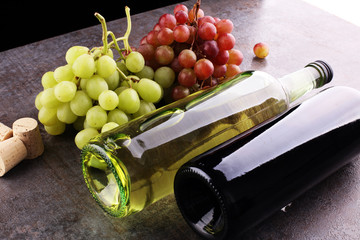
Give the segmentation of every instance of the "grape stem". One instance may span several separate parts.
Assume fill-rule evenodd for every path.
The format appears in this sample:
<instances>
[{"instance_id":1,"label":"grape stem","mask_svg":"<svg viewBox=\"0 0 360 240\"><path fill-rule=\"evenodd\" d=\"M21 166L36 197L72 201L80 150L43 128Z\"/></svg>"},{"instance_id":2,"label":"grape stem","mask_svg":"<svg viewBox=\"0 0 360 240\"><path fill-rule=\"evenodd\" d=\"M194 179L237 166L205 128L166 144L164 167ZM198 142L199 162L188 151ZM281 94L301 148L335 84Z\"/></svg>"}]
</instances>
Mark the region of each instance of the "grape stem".
<instances>
[{"instance_id":1,"label":"grape stem","mask_svg":"<svg viewBox=\"0 0 360 240\"><path fill-rule=\"evenodd\" d=\"M107 27L105 19L102 15L96 12L95 15L100 22L101 24L103 33L102 34L103 47L102 54L107 54L108 49L114 45L114 47L119 53L122 59L125 59L120 48L119 49L118 41L123 41L124 47L125 48L127 52L131 52L131 49L128 40L131 30L131 25L130 8L126 6L125 11L127 19L127 29L123 37L117 38L115 36L113 32L107 30ZM108 38L109 34L112 39L112 42L108 43Z\"/></svg>"},{"instance_id":2,"label":"grape stem","mask_svg":"<svg viewBox=\"0 0 360 240\"><path fill-rule=\"evenodd\" d=\"M108 49L108 39L107 41L108 34L106 22L104 17L98 13L97 12L94 14L96 18L100 21L102 28L102 33L103 49L102 49L104 56L107 53Z\"/></svg>"}]
</instances>

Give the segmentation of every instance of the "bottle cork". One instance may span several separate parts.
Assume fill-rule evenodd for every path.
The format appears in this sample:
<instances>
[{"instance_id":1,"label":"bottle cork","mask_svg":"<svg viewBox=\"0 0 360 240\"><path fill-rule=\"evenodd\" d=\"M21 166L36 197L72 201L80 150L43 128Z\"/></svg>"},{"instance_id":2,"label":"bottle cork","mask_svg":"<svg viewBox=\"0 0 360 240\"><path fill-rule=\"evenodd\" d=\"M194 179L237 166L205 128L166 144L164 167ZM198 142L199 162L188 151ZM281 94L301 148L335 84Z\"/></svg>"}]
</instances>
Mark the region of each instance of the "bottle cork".
<instances>
[{"instance_id":1,"label":"bottle cork","mask_svg":"<svg viewBox=\"0 0 360 240\"><path fill-rule=\"evenodd\" d=\"M33 159L39 156L43 153L44 149L44 147L41 135L39 130L38 123L35 119L26 117L27 118L23 118L16 120L13 124L13 136L19 138L24 144L27 150L27 154L26 159Z\"/></svg>"},{"instance_id":2,"label":"bottle cork","mask_svg":"<svg viewBox=\"0 0 360 240\"><path fill-rule=\"evenodd\" d=\"M0 124L0 141L3 141L7 139L12 137L13 136L13 132L12 129L5 125L1 123Z\"/></svg>"},{"instance_id":3,"label":"bottle cork","mask_svg":"<svg viewBox=\"0 0 360 240\"><path fill-rule=\"evenodd\" d=\"M27 155L28 154L25 145L19 138L15 137L11 137L11 138L5 140L1 142L0 143L0 177L2 176L11 169L24 159Z\"/></svg>"}]
</instances>

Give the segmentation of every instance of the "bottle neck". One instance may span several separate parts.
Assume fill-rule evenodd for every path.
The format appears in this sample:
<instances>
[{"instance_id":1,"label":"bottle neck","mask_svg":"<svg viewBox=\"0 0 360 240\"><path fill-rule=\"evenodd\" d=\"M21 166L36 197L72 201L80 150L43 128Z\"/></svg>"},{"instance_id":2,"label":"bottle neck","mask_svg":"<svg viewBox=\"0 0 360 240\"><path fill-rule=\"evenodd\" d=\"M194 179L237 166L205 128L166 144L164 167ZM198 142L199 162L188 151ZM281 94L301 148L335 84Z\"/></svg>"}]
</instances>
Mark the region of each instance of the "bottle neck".
<instances>
[{"instance_id":1,"label":"bottle neck","mask_svg":"<svg viewBox=\"0 0 360 240\"><path fill-rule=\"evenodd\" d=\"M326 63L322 61L318 60L309 64L304 68L295 72L286 75L279 79L282 85L288 96L289 102L293 102L308 92L316 88L321 87L332 80L333 74L331 67Z\"/></svg>"}]
</instances>

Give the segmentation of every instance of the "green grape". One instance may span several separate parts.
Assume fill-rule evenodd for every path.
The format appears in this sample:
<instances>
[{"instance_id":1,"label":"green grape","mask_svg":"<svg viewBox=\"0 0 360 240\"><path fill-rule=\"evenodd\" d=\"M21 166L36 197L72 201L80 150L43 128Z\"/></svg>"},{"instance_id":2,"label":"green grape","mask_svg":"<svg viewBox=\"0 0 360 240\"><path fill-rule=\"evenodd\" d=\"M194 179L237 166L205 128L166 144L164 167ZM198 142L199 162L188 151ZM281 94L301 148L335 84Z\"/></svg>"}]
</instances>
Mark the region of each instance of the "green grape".
<instances>
[{"instance_id":1,"label":"green grape","mask_svg":"<svg viewBox=\"0 0 360 240\"><path fill-rule=\"evenodd\" d=\"M35 99L35 106L39 111L42 107L41 100L41 98L43 91L39 92L41 93L38 93Z\"/></svg>"},{"instance_id":2,"label":"green grape","mask_svg":"<svg viewBox=\"0 0 360 240\"><path fill-rule=\"evenodd\" d=\"M67 50L65 57L66 61L66 62L71 65L72 65L77 58L81 55L85 54L89 52L89 49L87 47L81 46L73 46Z\"/></svg>"},{"instance_id":3,"label":"green grape","mask_svg":"<svg viewBox=\"0 0 360 240\"><path fill-rule=\"evenodd\" d=\"M104 91L108 90L108 86L105 80L99 76L97 75L95 75L88 79L87 78L86 89L88 96L95 100L98 100L99 95Z\"/></svg>"},{"instance_id":4,"label":"green grape","mask_svg":"<svg viewBox=\"0 0 360 240\"><path fill-rule=\"evenodd\" d=\"M77 91L74 97L70 102L70 107L73 113L77 115L78 116L85 116L87 112L93 105L92 100L86 93L86 92L79 90L81 91Z\"/></svg>"},{"instance_id":5,"label":"green grape","mask_svg":"<svg viewBox=\"0 0 360 240\"><path fill-rule=\"evenodd\" d=\"M67 102L62 104L57 108L57 117L60 121L64 123L71 124L75 122L78 116L76 115L71 111L70 104L71 103Z\"/></svg>"},{"instance_id":6,"label":"green grape","mask_svg":"<svg viewBox=\"0 0 360 240\"><path fill-rule=\"evenodd\" d=\"M89 126L96 129L100 129L107 121L107 114L105 110L99 106L98 105L89 109L87 113L86 114L86 121Z\"/></svg>"},{"instance_id":7,"label":"green grape","mask_svg":"<svg viewBox=\"0 0 360 240\"><path fill-rule=\"evenodd\" d=\"M83 127L84 129L88 128L92 128L91 125L90 127L86 120L86 116L83 123ZM101 128L97 128L95 129L99 129Z\"/></svg>"},{"instance_id":8,"label":"green grape","mask_svg":"<svg viewBox=\"0 0 360 240\"><path fill-rule=\"evenodd\" d=\"M50 108L55 108L59 106L60 105L60 101L56 98L54 92L54 88L47 88L49 89L45 89L42 94L40 100L40 102L43 107Z\"/></svg>"},{"instance_id":9,"label":"green grape","mask_svg":"<svg viewBox=\"0 0 360 240\"><path fill-rule=\"evenodd\" d=\"M129 119L126 113L121 110L116 108L117 109L111 110L108 114L108 122L114 122L118 124L119 125L121 125L129 121Z\"/></svg>"},{"instance_id":10,"label":"green grape","mask_svg":"<svg viewBox=\"0 0 360 240\"><path fill-rule=\"evenodd\" d=\"M97 59L96 64L96 73L102 77L105 78L110 77L116 70L116 66L117 68L116 62L112 58L107 55L104 55Z\"/></svg>"},{"instance_id":11,"label":"green grape","mask_svg":"<svg viewBox=\"0 0 360 240\"><path fill-rule=\"evenodd\" d=\"M54 72L50 71L49 71L44 74L43 75L41 81L43 88L45 89L54 87L57 83L57 82L54 77Z\"/></svg>"},{"instance_id":12,"label":"green grape","mask_svg":"<svg viewBox=\"0 0 360 240\"><path fill-rule=\"evenodd\" d=\"M118 95L124 90L128 88L129 87L123 86L121 86L117 88L113 91Z\"/></svg>"},{"instance_id":13,"label":"green grape","mask_svg":"<svg viewBox=\"0 0 360 240\"><path fill-rule=\"evenodd\" d=\"M81 78L89 78L94 74L96 69L95 62L92 56L88 54L82 54L84 55L80 55L74 62L72 66L72 70L75 75Z\"/></svg>"},{"instance_id":14,"label":"green grape","mask_svg":"<svg viewBox=\"0 0 360 240\"><path fill-rule=\"evenodd\" d=\"M135 90L131 88L128 88L124 90L119 94L119 101L118 108L126 113L130 113L129 114L137 112L140 106L140 100L138 94Z\"/></svg>"},{"instance_id":15,"label":"green grape","mask_svg":"<svg viewBox=\"0 0 360 240\"><path fill-rule=\"evenodd\" d=\"M101 130L101 133L108 131L117 127L118 126L120 125L114 122L109 122L105 124L104 124Z\"/></svg>"},{"instance_id":16,"label":"green grape","mask_svg":"<svg viewBox=\"0 0 360 240\"><path fill-rule=\"evenodd\" d=\"M120 76L118 71L114 71L114 73L110 76L106 78L105 79L106 83L107 81L108 87L111 90L115 90L119 85L120 80Z\"/></svg>"},{"instance_id":17,"label":"green grape","mask_svg":"<svg viewBox=\"0 0 360 240\"><path fill-rule=\"evenodd\" d=\"M116 108L118 106L119 102L119 98L117 94L114 91L110 90L106 90L101 93L98 98L99 105L105 110L112 110Z\"/></svg>"},{"instance_id":18,"label":"green grape","mask_svg":"<svg viewBox=\"0 0 360 240\"><path fill-rule=\"evenodd\" d=\"M66 128L66 124L60 121L59 120L56 124L48 126L46 125L45 124L44 128L48 134L53 135L58 135L62 134L65 130Z\"/></svg>"},{"instance_id":19,"label":"green grape","mask_svg":"<svg viewBox=\"0 0 360 240\"><path fill-rule=\"evenodd\" d=\"M88 79L81 79L80 82L80 89L85 90L86 90L86 86L87 82Z\"/></svg>"},{"instance_id":20,"label":"green grape","mask_svg":"<svg viewBox=\"0 0 360 240\"><path fill-rule=\"evenodd\" d=\"M54 77L55 79L58 83L64 81L73 81L74 79L74 72L73 74L71 65L63 65L65 66L61 66L55 69L54 73Z\"/></svg>"},{"instance_id":21,"label":"green grape","mask_svg":"<svg viewBox=\"0 0 360 240\"><path fill-rule=\"evenodd\" d=\"M125 62L127 69L131 72L136 73L142 70L145 65L145 61L141 53L134 51L132 51L126 58Z\"/></svg>"},{"instance_id":22,"label":"green grape","mask_svg":"<svg viewBox=\"0 0 360 240\"><path fill-rule=\"evenodd\" d=\"M88 143L91 138L95 137L99 134L97 130L93 128L86 128L77 133L77 134L75 137L75 143L78 148L81 149Z\"/></svg>"},{"instance_id":23,"label":"green grape","mask_svg":"<svg viewBox=\"0 0 360 240\"><path fill-rule=\"evenodd\" d=\"M136 77L137 75L140 79L143 78L153 79L154 77L154 71L151 67L147 66L144 66L142 70L141 71L136 73Z\"/></svg>"},{"instance_id":24,"label":"green grape","mask_svg":"<svg viewBox=\"0 0 360 240\"><path fill-rule=\"evenodd\" d=\"M142 99L148 102L156 103L157 102L162 98L163 92L162 88L158 83L154 81L149 79L144 78L140 80L137 87L137 90L139 94Z\"/></svg>"},{"instance_id":25,"label":"green grape","mask_svg":"<svg viewBox=\"0 0 360 240\"><path fill-rule=\"evenodd\" d=\"M57 99L61 102L68 102L72 100L76 94L77 88L76 84L73 82L67 81L63 81L59 83L54 87L54 94Z\"/></svg>"},{"instance_id":26,"label":"green grape","mask_svg":"<svg viewBox=\"0 0 360 240\"><path fill-rule=\"evenodd\" d=\"M163 67L161 67L156 70L154 76L154 80L164 88L169 88L174 83L175 79L175 74L174 70L169 67L165 66Z\"/></svg>"},{"instance_id":27,"label":"green grape","mask_svg":"<svg viewBox=\"0 0 360 240\"><path fill-rule=\"evenodd\" d=\"M57 119L57 109L55 108L49 108L43 107L39 110L38 114L38 118L41 123L48 126L58 124L56 123L60 120Z\"/></svg>"},{"instance_id":28,"label":"green grape","mask_svg":"<svg viewBox=\"0 0 360 240\"><path fill-rule=\"evenodd\" d=\"M78 117L74 123L73 124L74 129L78 131L80 131L84 129L84 124L85 118L83 115L82 117Z\"/></svg>"},{"instance_id":29,"label":"green grape","mask_svg":"<svg viewBox=\"0 0 360 240\"><path fill-rule=\"evenodd\" d=\"M118 68L123 72L126 76L130 74L128 70L124 61L122 61L124 60L120 61L116 63Z\"/></svg>"},{"instance_id":30,"label":"green grape","mask_svg":"<svg viewBox=\"0 0 360 240\"><path fill-rule=\"evenodd\" d=\"M145 100L141 100L140 102L140 106L139 110L135 113L133 115L134 118L136 118L144 115L150 112L151 112L156 109L153 103L147 102Z\"/></svg>"}]
</instances>

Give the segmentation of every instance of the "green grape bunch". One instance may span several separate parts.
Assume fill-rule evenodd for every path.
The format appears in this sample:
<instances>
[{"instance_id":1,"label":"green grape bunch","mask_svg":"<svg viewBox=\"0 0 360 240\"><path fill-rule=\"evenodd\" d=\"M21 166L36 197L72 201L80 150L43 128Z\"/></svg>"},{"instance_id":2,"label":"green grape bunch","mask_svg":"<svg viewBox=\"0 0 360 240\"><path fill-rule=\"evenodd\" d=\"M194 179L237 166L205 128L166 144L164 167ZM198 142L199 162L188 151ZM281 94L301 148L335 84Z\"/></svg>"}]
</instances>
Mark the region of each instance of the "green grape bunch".
<instances>
[{"instance_id":1,"label":"green grape bunch","mask_svg":"<svg viewBox=\"0 0 360 240\"><path fill-rule=\"evenodd\" d=\"M155 110L155 104L163 98L163 87L154 80L154 71L145 65L144 57L130 47L128 40L131 30L130 9L125 7L127 19L127 29L123 37L116 38L112 32L107 30L105 19L98 13L94 13L102 25L102 46L90 49L85 46L73 46L68 49L65 55L66 65L57 67L54 71L49 71L44 74L41 79L43 90L36 95L35 105L38 110L38 119L43 125L47 133L51 135L58 135L63 133L68 125L72 125L78 132L75 138L75 144L80 149L92 138L103 132L110 130L127 122L132 119L143 115ZM124 48L120 48L118 42L123 41ZM119 57L115 59L113 49L118 53ZM108 42L109 35L113 41Z\"/></svg>"}]
</instances>

